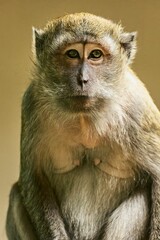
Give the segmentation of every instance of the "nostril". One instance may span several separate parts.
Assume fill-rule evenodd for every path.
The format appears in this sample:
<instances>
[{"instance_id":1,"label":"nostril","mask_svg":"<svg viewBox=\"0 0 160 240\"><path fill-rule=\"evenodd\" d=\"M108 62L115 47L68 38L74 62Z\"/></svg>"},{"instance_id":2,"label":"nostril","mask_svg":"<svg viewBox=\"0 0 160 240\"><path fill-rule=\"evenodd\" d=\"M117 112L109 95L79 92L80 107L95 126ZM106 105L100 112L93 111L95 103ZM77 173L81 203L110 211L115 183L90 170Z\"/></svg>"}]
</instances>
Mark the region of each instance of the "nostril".
<instances>
[{"instance_id":1,"label":"nostril","mask_svg":"<svg viewBox=\"0 0 160 240\"><path fill-rule=\"evenodd\" d=\"M81 86L82 90L83 92L85 88L86 83L87 85L88 79L79 78L78 80L78 84Z\"/></svg>"},{"instance_id":2,"label":"nostril","mask_svg":"<svg viewBox=\"0 0 160 240\"><path fill-rule=\"evenodd\" d=\"M87 83L88 81L88 79L83 79L82 81L83 83Z\"/></svg>"},{"instance_id":3,"label":"nostril","mask_svg":"<svg viewBox=\"0 0 160 240\"><path fill-rule=\"evenodd\" d=\"M88 82L90 80L88 78L83 76L83 75L80 74L78 80L78 81L81 85L83 83L84 84Z\"/></svg>"}]
</instances>

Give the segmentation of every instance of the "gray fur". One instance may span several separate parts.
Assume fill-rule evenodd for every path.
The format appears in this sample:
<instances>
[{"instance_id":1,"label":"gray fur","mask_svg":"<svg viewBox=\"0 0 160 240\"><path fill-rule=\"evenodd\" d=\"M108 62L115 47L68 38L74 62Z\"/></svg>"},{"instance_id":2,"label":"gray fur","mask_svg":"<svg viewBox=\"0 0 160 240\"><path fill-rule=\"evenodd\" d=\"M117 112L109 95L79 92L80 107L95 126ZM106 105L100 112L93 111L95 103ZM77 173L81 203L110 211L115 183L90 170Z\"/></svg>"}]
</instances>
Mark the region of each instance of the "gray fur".
<instances>
[{"instance_id":1,"label":"gray fur","mask_svg":"<svg viewBox=\"0 0 160 240\"><path fill-rule=\"evenodd\" d=\"M160 206L159 202L160 196L160 114L145 87L132 71L129 66L134 57L136 50L136 33L124 33L122 27L102 18L85 13L67 15L50 22L44 30L34 30L35 38L35 65L32 82L24 94L22 106L21 164L19 181L13 188L10 197L10 203L7 220L7 232L9 240L112 240L116 239L123 240L157 240L160 236ZM65 47L76 42L83 43L89 42L98 44L109 52L102 64L97 67L87 63L85 70L89 79L83 89L77 81L80 71L84 70L81 63L68 68L63 52ZM88 104L84 106L86 100Z\"/></svg>"}]
</instances>

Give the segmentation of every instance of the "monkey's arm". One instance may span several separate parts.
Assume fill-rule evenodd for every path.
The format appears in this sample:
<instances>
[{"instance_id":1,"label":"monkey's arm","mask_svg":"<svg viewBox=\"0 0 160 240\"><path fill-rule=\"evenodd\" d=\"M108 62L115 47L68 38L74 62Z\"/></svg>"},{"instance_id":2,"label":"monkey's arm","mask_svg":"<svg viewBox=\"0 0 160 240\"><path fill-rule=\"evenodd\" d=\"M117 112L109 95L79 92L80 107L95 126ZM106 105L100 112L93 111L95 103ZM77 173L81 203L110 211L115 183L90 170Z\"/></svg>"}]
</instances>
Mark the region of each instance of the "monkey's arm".
<instances>
[{"instance_id":1,"label":"monkey's arm","mask_svg":"<svg viewBox=\"0 0 160 240\"><path fill-rule=\"evenodd\" d=\"M24 96L22 107L22 124L21 147L21 164L20 171L19 186L20 192L24 206L28 214L36 234L38 240L68 240L69 238L67 235L62 217L61 217L58 205L56 199L54 195L54 191L51 187L47 177L44 173L45 172L43 168L39 167L40 149L38 151L37 146L39 141L41 130L40 120L38 114L40 110L36 111L38 103L35 101L34 94L36 90L32 88L31 84ZM48 163L47 158L43 158L44 168Z\"/></svg>"},{"instance_id":2,"label":"monkey's arm","mask_svg":"<svg viewBox=\"0 0 160 240\"><path fill-rule=\"evenodd\" d=\"M10 195L10 200L9 207L7 215L6 228L7 236L9 240L37 240L32 224L30 220L27 212L23 204L21 195L20 194L18 183L16 183L12 188Z\"/></svg>"},{"instance_id":3,"label":"monkey's arm","mask_svg":"<svg viewBox=\"0 0 160 240\"><path fill-rule=\"evenodd\" d=\"M153 182L155 183L153 183L152 192L152 212L151 227L151 231L150 240L155 240L160 239L160 183Z\"/></svg>"},{"instance_id":4,"label":"monkey's arm","mask_svg":"<svg viewBox=\"0 0 160 240\"><path fill-rule=\"evenodd\" d=\"M147 113L143 119L143 124L141 129L135 133L137 134L136 138L131 139L135 143L132 147L133 153L136 157L136 159L135 159L140 167L149 173L152 179L152 184L151 199L152 197L151 205L152 203L151 210L151 215L150 236L149 240L155 240L160 239L160 115L159 111L154 107L156 106L151 105L147 112L145 113Z\"/></svg>"},{"instance_id":5,"label":"monkey's arm","mask_svg":"<svg viewBox=\"0 0 160 240\"><path fill-rule=\"evenodd\" d=\"M60 214L59 208L56 202L56 198L55 197L52 189L51 189L49 184L45 178L44 176L40 178L32 173L33 174L29 176L30 180L28 178L27 182L23 182L26 180L20 180L20 189L24 206L26 210L27 211L38 240L69 240L69 238L66 232L64 223L62 218ZM27 226L26 227L25 231L28 231ZM31 240L31 238L29 238L25 240Z\"/></svg>"},{"instance_id":6,"label":"monkey's arm","mask_svg":"<svg viewBox=\"0 0 160 240\"><path fill-rule=\"evenodd\" d=\"M152 200L151 217L150 236L149 240L155 240L160 239L160 148L160 137L159 135L153 137L152 140L148 146L149 147L145 150L148 152L148 155L146 158L146 166L152 177L153 182L152 187L152 195L151 193Z\"/></svg>"},{"instance_id":7,"label":"monkey's arm","mask_svg":"<svg viewBox=\"0 0 160 240\"><path fill-rule=\"evenodd\" d=\"M129 94L131 101L126 109L126 114L128 121L128 127L126 121L127 133L121 134L122 138L124 135L123 143L122 147L126 148L132 159L137 164L139 168L149 173L153 183L152 185L151 194L152 201L151 202L151 209L150 216L151 214L150 236L149 240L155 240L160 239L160 113L159 111L153 102L150 96L142 84L138 81L133 81L133 78L131 82L132 84L132 93L129 89ZM137 78L134 79L137 80Z\"/></svg>"}]
</instances>

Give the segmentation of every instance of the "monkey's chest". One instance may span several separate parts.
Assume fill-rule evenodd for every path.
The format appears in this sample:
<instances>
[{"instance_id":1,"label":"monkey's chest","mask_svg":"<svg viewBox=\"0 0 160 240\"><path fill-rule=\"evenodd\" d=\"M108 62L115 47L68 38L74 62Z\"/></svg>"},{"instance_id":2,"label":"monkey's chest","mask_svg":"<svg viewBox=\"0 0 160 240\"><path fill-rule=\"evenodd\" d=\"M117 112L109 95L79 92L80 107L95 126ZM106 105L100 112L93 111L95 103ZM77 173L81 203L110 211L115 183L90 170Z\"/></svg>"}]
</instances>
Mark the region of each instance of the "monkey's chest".
<instances>
[{"instance_id":1,"label":"monkey's chest","mask_svg":"<svg viewBox=\"0 0 160 240\"><path fill-rule=\"evenodd\" d=\"M64 218L71 233L73 233L73 239L77 240L94 239L97 232L99 232L102 227L107 220L107 216L125 199L126 199L135 186L134 176L134 172L128 161L126 160L118 150L113 152L106 144L100 144L94 147L84 147L83 144L72 145L65 142L65 144L53 149L52 162L53 168L49 170L52 171L52 175L51 184L56 194L63 218Z\"/></svg>"},{"instance_id":2,"label":"monkey's chest","mask_svg":"<svg viewBox=\"0 0 160 240\"><path fill-rule=\"evenodd\" d=\"M88 165L92 167L93 168L97 168L101 171L111 176L114 176L120 178L124 178L133 177L134 175L134 167L131 163L131 162L124 158L124 157L121 153L117 151L114 152L110 150L107 146L102 146L94 148L88 148L81 146L76 147L71 149L62 147L61 149L59 148L54 151L52 165L53 163L53 172L56 173L66 173L82 167L86 165Z\"/></svg>"},{"instance_id":3,"label":"monkey's chest","mask_svg":"<svg viewBox=\"0 0 160 240\"><path fill-rule=\"evenodd\" d=\"M56 133L49 141L47 145L47 150L48 158L52 160L53 172L57 174L60 173L66 173L74 170L88 164L95 168L97 168L106 174L120 178L124 178L133 177L134 171L132 164L128 161L122 152L122 149L115 142L111 144L106 135L100 136L95 128L92 123L81 116L73 126L74 127L66 127L66 129L63 128L63 138L61 138L61 135L56 128ZM46 148L45 150L44 150L46 155Z\"/></svg>"}]
</instances>

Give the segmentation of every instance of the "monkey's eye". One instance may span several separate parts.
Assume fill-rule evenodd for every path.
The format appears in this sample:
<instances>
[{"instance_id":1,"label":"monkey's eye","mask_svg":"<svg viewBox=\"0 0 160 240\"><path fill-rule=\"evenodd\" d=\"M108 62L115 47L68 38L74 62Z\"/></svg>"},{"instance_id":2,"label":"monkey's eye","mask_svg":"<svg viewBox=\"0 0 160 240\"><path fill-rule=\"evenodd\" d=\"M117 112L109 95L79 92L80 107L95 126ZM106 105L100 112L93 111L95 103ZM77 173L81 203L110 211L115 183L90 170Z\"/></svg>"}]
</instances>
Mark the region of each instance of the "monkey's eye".
<instances>
[{"instance_id":1,"label":"monkey's eye","mask_svg":"<svg viewBox=\"0 0 160 240\"><path fill-rule=\"evenodd\" d=\"M67 51L66 51L65 55L66 53L67 57L72 58L80 58L79 52L78 51L74 49L71 49Z\"/></svg>"},{"instance_id":2,"label":"monkey's eye","mask_svg":"<svg viewBox=\"0 0 160 240\"><path fill-rule=\"evenodd\" d=\"M90 52L92 53L90 53L88 58L91 59L98 59L102 57L103 56L103 52L101 50L97 49L94 50Z\"/></svg>"}]
</instances>

